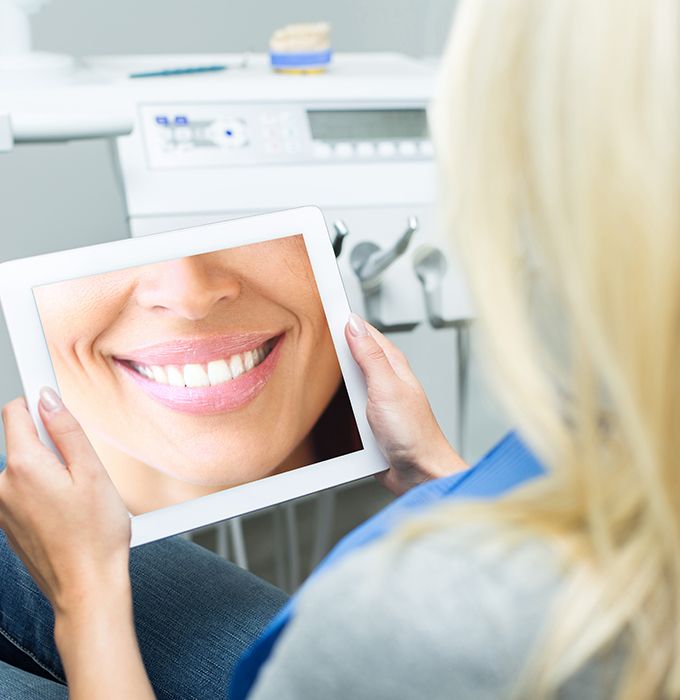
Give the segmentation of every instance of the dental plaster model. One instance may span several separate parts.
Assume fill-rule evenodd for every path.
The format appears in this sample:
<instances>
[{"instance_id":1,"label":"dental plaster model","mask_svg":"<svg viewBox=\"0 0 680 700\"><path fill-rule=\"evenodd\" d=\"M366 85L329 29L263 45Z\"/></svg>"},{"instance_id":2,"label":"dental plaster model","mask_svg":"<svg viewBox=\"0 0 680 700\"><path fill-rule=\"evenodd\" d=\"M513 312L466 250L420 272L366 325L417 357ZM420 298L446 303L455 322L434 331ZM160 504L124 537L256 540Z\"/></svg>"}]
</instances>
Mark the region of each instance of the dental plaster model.
<instances>
[{"instance_id":1,"label":"dental plaster model","mask_svg":"<svg viewBox=\"0 0 680 700\"><path fill-rule=\"evenodd\" d=\"M332 54L330 40L330 24L323 22L315 23L291 24L275 31L270 40L270 55L272 67L276 72L291 73L315 73L324 72L330 63Z\"/></svg>"}]
</instances>

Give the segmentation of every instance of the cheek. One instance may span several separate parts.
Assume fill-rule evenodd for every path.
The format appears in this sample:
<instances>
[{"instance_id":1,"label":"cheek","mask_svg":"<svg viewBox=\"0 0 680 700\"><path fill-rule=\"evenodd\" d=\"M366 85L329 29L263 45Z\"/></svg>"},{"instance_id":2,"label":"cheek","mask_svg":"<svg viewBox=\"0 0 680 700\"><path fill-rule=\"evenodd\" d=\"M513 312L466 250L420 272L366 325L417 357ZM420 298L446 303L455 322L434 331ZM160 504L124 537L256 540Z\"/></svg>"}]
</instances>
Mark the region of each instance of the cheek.
<instances>
[{"instance_id":1,"label":"cheek","mask_svg":"<svg viewBox=\"0 0 680 700\"><path fill-rule=\"evenodd\" d=\"M322 412L338 388L341 378L341 372L337 357L330 333L324 317L315 327L312 336L308 332L309 344L309 352L307 366L304 374L303 383L304 402L313 412Z\"/></svg>"},{"instance_id":2,"label":"cheek","mask_svg":"<svg viewBox=\"0 0 680 700\"><path fill-rule=\"evenodd\" d=\"M301 325L314 329L315 334L320 335L329 331L323 306L313 279L306 279L298 278L285 280L287 283L282 285L278 291L279 303L286 308L300 320Z\"/></svg>"},{"instance_id":3,"label":"cheek","mask_svg":"<svg viewBox=\"0 0 680 700\"><path fill-rule=\"evenodd\" d=\"M321 383L319 387L321 393L327 393L329 386L337 388L341 375L337 357L321 300L315 290L309 290L308 286L302 291L299 285L296 290L297 296L291 289L288 296L288 309L298 318L301 345L307 349L309 370L316 377L316 381Z\"/></svg>"},{"instance_id":4,"label":"cheek","mask_svg":"<svg viewBox=\"0 0 680 700\"><path fill-rule=\"evenodd\" d=\"M82 355L84 357L94 355L96 340L117 322L121 318L131 291L134 287L134 277L126 270L94 277L69 281L47 286L36 290L35 296L38 309L50 352L63 360L75 360Z\"/></svg>"},{"instance_id":5,"label":"cheek","mask_svg":"<svg viewBox=\"0 0 680 700\"><path fill-rule=\"evenodd\" d=\"M86 306L56 309L52 308L40 314L50 354L57 365L71 367L92 361L96 355L96 341L115 321L117 317L117 307L104 305L90 307Z\"/></svg>"},{"instance_id":6,"label":"cheek","mask_svg":"<svg viewBox=\"0 0 680 700\"><path fill-rule=\"evenodd\" d=\"M320 353L322 358L321 362L323 375L327 377L327 389L330 388L333 394L338 387L342 375L336 353L328 327L324 321L325 333L320 344Z\"/></svg>"}]
</instances>

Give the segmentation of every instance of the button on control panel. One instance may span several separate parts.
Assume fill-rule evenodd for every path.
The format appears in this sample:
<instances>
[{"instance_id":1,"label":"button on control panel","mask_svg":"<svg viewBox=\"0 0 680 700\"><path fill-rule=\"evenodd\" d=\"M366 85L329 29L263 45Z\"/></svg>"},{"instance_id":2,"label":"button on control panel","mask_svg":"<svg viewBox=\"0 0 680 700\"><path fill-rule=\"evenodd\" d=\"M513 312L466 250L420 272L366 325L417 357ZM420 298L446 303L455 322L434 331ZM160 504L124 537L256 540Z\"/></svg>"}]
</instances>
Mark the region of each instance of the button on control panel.
<instances>
[{"instance_id":1,"label":"button on control panel","mask_svg":"<svg viewBox=\"0 0 680 700\"><path fill-rule=\"evenodd\" d=\"M334 153L336 157L343 159L348 159L354 157L354 147L352 143L346 142L340 142L335 145L334 149Z\"/></svg>"},{"instance_id":2,"label":"button on control panel","mask_svg":"<svg viewBox=\"0 0 680 700\"><path fill-rule=\"evenodd\" d=\"M356 154L362 158L371 158L375 156L376 152L375 145L371 142L359 142L356 147Z\"/></svg>"},{"instance_id":3,"label":"button on control panel","mask_svg":"<svg viewBox=\"0 0 680 700\"><path fill-rule=\"evenodd\" d=\"M383 141L378 144L378 154L383 157L388 158L394 157L397 153L397 148L395 143L391 141Z\"/></svg>"},{"instance_id":4,"label":"button on control panel","mask_svg":"<svg viewBox=\"0 0 680 700\"><path fill-rule=\"evenodd\" d=\"M313 145L313 151L315 158L320 159L328 159L333 157L333 149L330 144L322 141L316 141Z\"/></svg>"},{"instance_id":5,"label":"button on control panel","mask_svg":"<svg viewBox=\"0 0 680 700\"><path fill-rule=\"evenodd\" d=\"M418 148L416 143L412 141L402 141L397 144L398 151L400 155L410 157L418 155Z\"/></svg>"}]
</instances>

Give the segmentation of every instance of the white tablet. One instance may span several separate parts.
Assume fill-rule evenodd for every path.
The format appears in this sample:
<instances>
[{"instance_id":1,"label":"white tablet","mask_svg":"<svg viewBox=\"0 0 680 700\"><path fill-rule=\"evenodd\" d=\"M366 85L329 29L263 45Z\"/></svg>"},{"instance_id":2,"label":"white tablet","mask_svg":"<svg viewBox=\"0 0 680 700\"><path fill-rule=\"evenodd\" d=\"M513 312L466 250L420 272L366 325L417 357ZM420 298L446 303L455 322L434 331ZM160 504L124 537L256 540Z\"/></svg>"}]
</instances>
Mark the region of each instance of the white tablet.
<instances>
[{"instance_id":1,"label":"white tablet","mask_svg":"<svg viewBox=\"0 0 680 700\"><path fill-rule=\"evenodd\" d=\"M41 386L56 386L67 406L81 423L132 514L132 545L137 545L202 526L373 474L387 467L365 419L366 387L344 339L344 327L350 311L322 213L316 208L307 207L11 261L0 265L0 298L30 411L45 443L50 444L36 409Z\"/></svg>"}]
</instances>

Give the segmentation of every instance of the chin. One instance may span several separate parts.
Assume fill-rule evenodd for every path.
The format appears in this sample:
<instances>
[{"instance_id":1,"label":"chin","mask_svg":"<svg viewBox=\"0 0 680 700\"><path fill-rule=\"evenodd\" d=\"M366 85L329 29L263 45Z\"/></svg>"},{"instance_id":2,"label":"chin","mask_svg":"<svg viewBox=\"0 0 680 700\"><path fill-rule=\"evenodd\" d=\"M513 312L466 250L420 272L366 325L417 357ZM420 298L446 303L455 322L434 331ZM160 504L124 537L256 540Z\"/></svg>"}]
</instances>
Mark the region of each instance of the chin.
<instances>
[{"instance_id":1,"label":"chin","mask_svg":"<svg viewBox=\"0 0 680 700\"><path fill-rule=\"evenodd\" d=\"M222 462L215 464L202 464L198 462L193 462L190 468L165 468L159 465L154 465L155 468L174 479L193 487L200 487L217 491L230 488L266 477L275 472L276 467L265 467L260 465L270 463L261 461L255 466L232 465L227 466Z\"/></svg>"}]
</instances>

